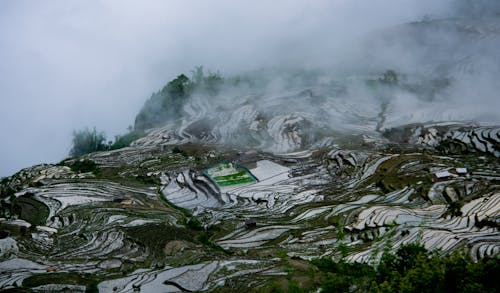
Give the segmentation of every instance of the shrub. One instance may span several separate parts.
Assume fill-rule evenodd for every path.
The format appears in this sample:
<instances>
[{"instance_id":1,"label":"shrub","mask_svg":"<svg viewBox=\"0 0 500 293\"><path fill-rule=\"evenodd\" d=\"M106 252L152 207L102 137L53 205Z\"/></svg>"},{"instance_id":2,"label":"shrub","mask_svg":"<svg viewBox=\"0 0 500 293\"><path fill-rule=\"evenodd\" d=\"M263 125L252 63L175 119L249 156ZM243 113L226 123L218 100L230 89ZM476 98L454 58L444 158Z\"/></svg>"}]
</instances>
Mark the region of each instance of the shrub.
<instances>
[{"instance_id":1,"label":"shrub","mask_svg":"<svg viewBox=\"0 0 500 293\"><path fill-rule=\"evenodd\" d=\"M96 173L98 172L98 168L97 164L93 161L91 160L85 159L83 160L77 160L69 166L73 172L81 173L85 173L90 172Z\"/></svg>"},{"instance_id":2,"label":"shrub","mask_svg":"<svg viewBox=\"0 0 500 293\"><path fill-rule=\"evenodd\" d=\"M396 253L385 253L378 266L374 268L366 264L336 262L330 259L316 259L311 262L323 272L322 282L320 286L324 292L347 292L357 287L361 291L374 292L499 292L496 279L500 272L500 263L499 258L485 258L474 262L470 257L459 254L454 254L442 257L434 252L430 252L419 244L408 244L400 247Z\"/></svg>"},{"instance_id":3,"label":"shrub","mask_svg":"<svg viewBox=\"0 0 500 293\"><path fill-rule=\"evenodd\" d=\"M136 140L144 136L145 135L144 131L140 130L131 130L131 131L123 135L119 135L115 136L115 140L114 143L110 145L109 149L113 150L122 148L130 146L131 143Z\"/></svg>"}]
</instances>

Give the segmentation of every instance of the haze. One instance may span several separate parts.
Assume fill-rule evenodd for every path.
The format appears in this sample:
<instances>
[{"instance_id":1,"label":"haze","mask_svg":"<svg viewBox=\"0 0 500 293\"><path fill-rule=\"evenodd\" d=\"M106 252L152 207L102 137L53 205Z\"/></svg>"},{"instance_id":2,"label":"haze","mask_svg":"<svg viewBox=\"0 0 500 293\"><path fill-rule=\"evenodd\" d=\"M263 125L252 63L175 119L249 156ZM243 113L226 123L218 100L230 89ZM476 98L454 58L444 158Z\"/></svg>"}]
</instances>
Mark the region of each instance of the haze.
<instances>
[{"instance_id":1,"label":"haze","mask_svg":"<svg viewBox=\"0 0 500 293\"><path fill-rule=\"evenodd\" d=\"M0 147L0 176L7 176L24 167L44 162L56 162L66 157L70 147L72 130L89 126L105 131L108 137L125 132L146 99L168 81L181 72L188 73L196 66L201 65L226 75L264 67L295 67L310 68L339 66L357 60L357 45L371 33L430 16L434 18L447 17L455 13L456 1L389 0L385 1L362 0L307 1L18 1L0 1L0 129L2 136ZM412 55L390 55L394 64L413 64Z\"/></svg>"}]
</instances>

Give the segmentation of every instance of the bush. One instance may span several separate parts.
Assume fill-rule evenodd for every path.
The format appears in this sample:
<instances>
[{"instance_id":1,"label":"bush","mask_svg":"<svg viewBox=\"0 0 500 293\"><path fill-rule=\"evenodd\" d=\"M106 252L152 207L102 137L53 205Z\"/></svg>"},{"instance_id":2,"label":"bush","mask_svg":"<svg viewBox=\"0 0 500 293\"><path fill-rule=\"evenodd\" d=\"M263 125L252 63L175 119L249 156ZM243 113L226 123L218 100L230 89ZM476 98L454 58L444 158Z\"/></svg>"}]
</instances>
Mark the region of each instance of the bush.
<instances>
[{"instance_id":1,"label":"bush","mask_svg":"<svg viewBox=\"0 0 500 293\"><path fill-rule=\"evenodd\" d=\"M364 292L491 292L499 292L496 279L500 272L500 262L498 258L485 258L475 262L468 256L457 254L440 257L436 252L430 252L419 244L408 244L400 247L395 254L385 252L378 266L374 268L366 264L336 262L330 259L316 259L312 261L324 274L320 287L326 292L348 292L353 286Z\"/></svg>"},{"instance_id":2,"label":"bush","mask_svg":"<svg viewBox=\"0 0 500 293\"><path fill-rule=\"evenodd\" d=\"M131 143L136 140L144 136L145 135L144 131L140 130L131 130L131 131L123 135L121 135L115 136L115 140L113 144L110 145L109 149L112 150L118 149L130 146Z\"/></svg>"},{"instance_id":3,"label":"bush","mask_svg":"<svg viewBox=\"0 0 500 293\"><path fill-rule=\"evenodd\" d=\"M461 210L462 206L460 203L456 202L451 202L448 206L448 213L453 216L462 216L462 212Z\"/></svg>"},{"instance_id":4,"label":"bush","mask_svg":"<svg viewBox=\"0 0 500 293\"><path fill-rule=\"evenodd\" d=\"M181 149L177 146L176 146L172 149L172 153L175 154L180 154L184 157L187 158L189 156L187 152L186 151Z\"/></svg>"},{"instance_id":5,"label":"bush","mask_svg":"<svg viewBox=\"0 0 500 293\"><path fill-rule=\"evenodd\" d=\"M91 160L86 159L82 160L77 160L69 166L73 172L81 173L85 173L89 172L98 173L98 168L97 164L93 161Z\"/></svg>"}]
</instances>

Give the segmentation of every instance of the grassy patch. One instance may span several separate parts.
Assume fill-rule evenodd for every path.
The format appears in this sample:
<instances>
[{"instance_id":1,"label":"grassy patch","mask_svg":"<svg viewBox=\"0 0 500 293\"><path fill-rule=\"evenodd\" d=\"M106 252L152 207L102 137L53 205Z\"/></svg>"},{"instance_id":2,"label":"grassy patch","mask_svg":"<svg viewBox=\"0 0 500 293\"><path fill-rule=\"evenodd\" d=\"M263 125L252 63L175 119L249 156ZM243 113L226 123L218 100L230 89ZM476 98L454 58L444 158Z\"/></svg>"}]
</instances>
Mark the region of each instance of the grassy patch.
<instances>
[{"instance_id":1,"label":"grassy patch","mask_svg":"<svg viewBox=\"0 0 500 293\"><path fill-rule=\"evenodd\" d=\"M173 240L184 240L190 242L197 243L198 233L191 230L163 224L150 224L146 225L124 228L129 238L133 239L137 243L139 243L146 247L150 250L154 258L164 258L164 248L167 243Z\"/></svg>"},{"instance_id":2,"label":"grassy patch","mask_svg":"<svg viewBox=\"0 0 500 293\"><path fill-rule=\"evenodd\" d=\"M249 175L246 171L240 171L240 172L224 176L220 176L214 177L214 178L219 186L228 186L238 184L253 182L255 182L255 179Z\"/></svg>"},{"instance_id":3,"label":"grassy patch","mask_svg":"<svg viewBox=\"0 0 500 293\"><path fill-rule=\"evenodd\" d=\"M401 189L407 186L414 186L419 182L423 182L429 185L430 183L430 175L425 166L429 166L436 162L436 159L431 156L423 154L401 154L401 155L390 159L380 164L375 172L367 183L369 184L374 183L386 193ZM413 163L415 163L414 167L406 169L402 166L408 166Z\"/></svg>"},{"instance_id":4,"label":"grassy patch","mask_svg":"<svg viewBox=\"0 0 500 293\"><path fill-rule=\"evenodd\" d=\"M22 285L25 287L35 287L48 284L60 284L79 285L83 285L87 287L86 292L97 292L97 285L100 280L96 275L92 274L86 274L63 272L65 273L51 273L37 274L24 279Z\"/></svg>"},{"instance_id":5,"label":"grassy patch","mask_svg":"<svg viewBox=\"0 0 500 293\"><path fill-rule=\"evenodd\" d=\"M99 169L97 165L94 161L86 159L82 159L84 160L77 160L75 161L71 164L69 166L73 172L82 173L93 172L91 173L97 174L99 173Z\"/></svg>"},{"instance_id":6,"label":"grassy patch","mask_svg":"<svg viewBox=\"0 0 500 293\"><path fill-rule=\"evenodd\" d=\"M26 196L17 197L13 204L13 208L15 213L19 215L20 218L28 222L33 225L45 225L48 216L50 211L48 207L44 204L26 195Z\"/></svg>"}]
</instances>

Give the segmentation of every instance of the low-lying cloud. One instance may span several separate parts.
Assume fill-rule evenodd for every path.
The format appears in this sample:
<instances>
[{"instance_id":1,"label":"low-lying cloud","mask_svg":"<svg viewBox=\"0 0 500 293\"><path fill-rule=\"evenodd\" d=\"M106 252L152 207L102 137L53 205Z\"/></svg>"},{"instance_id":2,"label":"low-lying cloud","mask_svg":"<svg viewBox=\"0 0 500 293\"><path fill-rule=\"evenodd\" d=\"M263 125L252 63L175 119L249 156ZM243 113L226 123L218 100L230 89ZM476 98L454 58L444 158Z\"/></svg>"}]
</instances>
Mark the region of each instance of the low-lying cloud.
<instances>
[{"instance_id":1,"label":"low-lying cloud","mask_svg":"<svg viewBox=\"0 0 500 293\"><path fill-rule=\"evenodd\" d=\"M385 66L385 62L396 69L407 70L415 68L426 55L415 48L398 47L398 40L391 48L385 45L369 54L370 38L381 32L412 21L462 16L471 10L476 16L487 13L489 17L495 17L498 6L466 0L454 1L408 0L258 1L60 1L0 1L0 131L3 137L0 147L0 176L6 176L20 168L43 162L54 162L64 158L70 148L72 130L94 125L111 136L123 132L130 125L146 98L180 72L187 72L200 64L228 75L264 67L325 68L340 70L358 70L368 65L375 71ZM490 80L480 78L484 88L489 89Z\"/></svg>"}]
</instances>

